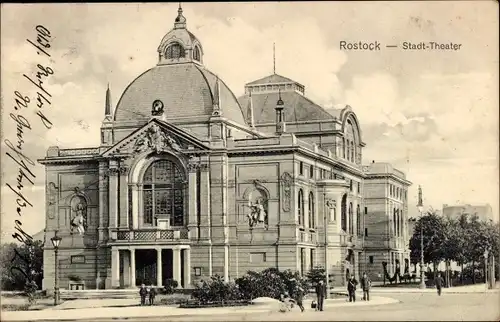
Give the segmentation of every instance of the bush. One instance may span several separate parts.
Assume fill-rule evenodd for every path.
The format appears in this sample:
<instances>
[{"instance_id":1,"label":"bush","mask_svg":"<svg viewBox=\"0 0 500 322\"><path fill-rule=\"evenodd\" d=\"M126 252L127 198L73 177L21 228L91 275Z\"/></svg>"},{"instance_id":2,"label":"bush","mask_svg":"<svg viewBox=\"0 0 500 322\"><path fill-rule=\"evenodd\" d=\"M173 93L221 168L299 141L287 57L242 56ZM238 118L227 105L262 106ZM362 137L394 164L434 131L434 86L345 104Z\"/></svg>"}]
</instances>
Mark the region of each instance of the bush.
<instances>
[{"instance_id":1,"label":"bush","mask_svg":"<svg viewBox=\"0 0 500 322\"><path fill-rule=\"evenodd\" d=\"M166 294L170 294L174 293L175 289L178 287L178 283L176 280L170 279L166 279L164 285L164 289Z\"/></svg>"},{"instance_id":2,"label":"bush","mask_svg":"<svg viewBox=\"0 0 500 322\"><path fill-rule=\"evenodd\" d=\"M241 294L236 284L231 282L228 283L224 281L222 277L217 275L211 277L211 280L208 282L203 281L196 286L192 293L192 297L204 304L212 302L222 302L233 301L241 299Z\"/></svg>"},{"instance_id":3,"label":"bush","mask_svg":"<svg viewBox=\"0 0 500 322\"><path fill-rule=\"evenodd\" d=\"M306 275L308 282L311 286L313 286L319 283L319 281L327 282L326 281L326 272L324 268L316 267L318 268L314 268L307 273Z\"/></svg>"},{"instance_id":4,"label":"bush","mask_svg":"<svg viewBox=\"0 0 500 322\"><path fill-rule=\"evenodd\" d=\"M243 299L251 299L259 297L268 297L276 299L279 299L281 294L285 293L285 292L292 296L294 295L299 286L305 290L309 290L309 284L307 280L302 277L296 271L295 273L290 270L286 270L281 272L275 268L269 268L261 272L256 272L250 271L244 276L237 279L235 284L237 284Z\"/></svg>"}]
</instances>

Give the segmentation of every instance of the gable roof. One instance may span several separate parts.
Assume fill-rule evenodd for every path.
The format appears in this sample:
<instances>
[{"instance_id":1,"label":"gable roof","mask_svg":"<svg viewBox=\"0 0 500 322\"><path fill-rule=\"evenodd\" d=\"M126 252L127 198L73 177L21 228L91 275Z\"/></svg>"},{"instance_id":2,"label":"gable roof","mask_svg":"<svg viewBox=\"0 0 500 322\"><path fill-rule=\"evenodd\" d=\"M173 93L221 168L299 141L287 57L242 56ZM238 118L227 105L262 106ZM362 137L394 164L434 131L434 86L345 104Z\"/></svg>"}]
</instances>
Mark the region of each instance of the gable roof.
<instances>
[{"instance_id":1,"label":"gable roof","mask_svg":"<svg viewBox=\"0 0 500 322\"><path fill-rule=\"evenodd\" d=\"M251 82L246 84L247 86L250 85L262 84L273 83L295 83L300 84L295 81L286 77L277 74L273 74Z\"/></svg>"}]
</instances>

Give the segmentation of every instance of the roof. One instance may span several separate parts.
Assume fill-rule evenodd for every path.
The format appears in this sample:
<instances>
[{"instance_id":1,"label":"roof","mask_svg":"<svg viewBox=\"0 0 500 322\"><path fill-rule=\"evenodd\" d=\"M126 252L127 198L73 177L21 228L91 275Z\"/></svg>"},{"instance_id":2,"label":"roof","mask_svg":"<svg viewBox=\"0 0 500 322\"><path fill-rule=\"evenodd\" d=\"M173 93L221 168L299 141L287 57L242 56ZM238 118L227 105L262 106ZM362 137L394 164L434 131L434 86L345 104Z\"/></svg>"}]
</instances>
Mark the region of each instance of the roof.
<instances>
[{"instance_id":1,"label":"roof","mask_svg":"<svg viewBox=\"0 0 500 322\"><path fill-rule=\"evenodd\" d=\"M304 96L296 92L282 92L281 97L284 102L285 122L294 122L318 120L333 119L333 116L320 106L316 104ZM280 94L277 92L273 93L252 93L252 101L254 118L255 124L264 123L275 123L275 108ZM249 95L243 95L238 100L245 116L248 107L249 99Z\"/></svg>"},{"instance_id":2,"label":"roof","mask_svg":"<svg viewBox=\"0 0 500 322\"><path fill-rule=\"evenodd\" d=\"M148 70L139 76L126 88L119 101L115 110L114 121L137 119L149 120L153 101L160 99L163 103L167 119L186 118L204 116L208 118L212 115L214 90L217 77L212 72L197 64L190 62L189 63L165 65L158 65ZM223 116L242 125L246 124L237 99L224 82L220 81L220 106Z\"/></svg>"},{"instance_id":3,"label":"roof","mask_svg":"<svg viewBox=\"0 0 500 322\"><path fill-rule=\"evenodd\" d=\"M283 76L277 74L273 74L251 82L246 84L246 86L251 85L261 84L276 83L295 83L300 84L295 81Z\"/></svg>"}]
</instances>

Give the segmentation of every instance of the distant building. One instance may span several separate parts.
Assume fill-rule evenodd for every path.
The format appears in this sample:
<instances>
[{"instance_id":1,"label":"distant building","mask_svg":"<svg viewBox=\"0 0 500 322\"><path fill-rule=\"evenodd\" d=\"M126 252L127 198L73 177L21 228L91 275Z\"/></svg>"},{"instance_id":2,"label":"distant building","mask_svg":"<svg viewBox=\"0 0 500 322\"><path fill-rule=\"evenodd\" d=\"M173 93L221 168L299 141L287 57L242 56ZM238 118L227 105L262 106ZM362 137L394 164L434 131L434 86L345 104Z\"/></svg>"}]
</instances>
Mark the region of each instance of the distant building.
<instances>
[{"instance_id":1,"label":"distant building","mask_svg":"<svg viewBox=\"0 0 500 322\"><path fill-rule=\"evenodd\" d=\"M458 218L462 213L473 215L477 215L480 220L493 220L493 214L492 207L488 204L470 205L472 204L456 205L452 205L444 204L442 211L443 216L450 218Z\"/></svg>"},{"instance_id":2,"label":"distant building","mask_svg":"<svg viewBox=\"0 0 500 322\"><path fill-rule=\"evenodd\" d=\"M366 175L364 191L365 205L365 220L364 224L365 228L365 269L372 279L378 279L383 273L383 267L382 262L387 262L387 269L390 275L394 274L397 264L400 263L400 273L404 274L405 263L409 264L409 242L412 232L409 228L407 191L411 183L403 172L394 168L388 163L371 162L373 163L363 169Z\"/></svg>"}]
</instances>

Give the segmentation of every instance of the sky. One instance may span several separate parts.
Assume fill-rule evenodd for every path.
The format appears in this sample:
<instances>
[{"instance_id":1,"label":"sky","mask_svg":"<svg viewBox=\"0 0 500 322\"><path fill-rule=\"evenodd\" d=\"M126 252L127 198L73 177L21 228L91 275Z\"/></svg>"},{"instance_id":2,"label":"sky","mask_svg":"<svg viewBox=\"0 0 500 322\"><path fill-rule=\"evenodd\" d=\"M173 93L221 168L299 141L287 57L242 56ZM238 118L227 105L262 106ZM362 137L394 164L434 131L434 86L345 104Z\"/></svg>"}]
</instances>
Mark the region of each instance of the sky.
<instances>
[{"instance_id":1,"label":"sky","mask_svg":"<svg viewBox=\"0 0 500 322\"><path fill-rule=\"evenodd\" d=\"M498 3L493 1L419 2L350 2L333 2L185 3L183 7L188 29L200 39L204 49L204 65L224 80L237 96L243 94L244 84L273 73L273 42L276 48L276 72L304 84L306 96L326 108L351 105L360 122L365 146L363 153L364 162L390 162L405 173L413 184L409 190L409 216L416 216L417 185L422 185L425 206L440 210L443 204L490 203L498 217L498 109L498 45ZM1 218L2 242L10 240L17 218L28 233L36 233L45 227L44 166L35 162L29 167L35 177L23 178L23 194L33 206L23 207L21 217L16 212L16 196L7 185L16 186L19 166L5 153L10 151L6 140L17 144L17 128L23 129L23 153L31 160L42 158L49 146L57 145L62 148L98 146L100 126L104 116L105 91L109 83L115 105L126 86L140 74L157 63L157 48L163 36L172 28L177 12L178 3L120 4L38 4L3 4L1 14L2 193L1 198ZM36 64L52 67L53 74L45 78L44 87L51 93L50 102L40 109L53 125L48 130L36 112L36 89L22 74L33 75L40 71ZM461 44L460 51L403 51L400 45L406 41L417 43L424 41ZM38 52L26 39L36 41L36 25L47 27L51 36L50 58ZM380 42L381 51L346 51L339 48L340 41L355 42ZM16 92L32 98L29 107L15 110ZM21 126L23 119L11 117L21 114L32 129ZM384 48L398 43L399 48Z\"/></svg>"}]
</instances>

